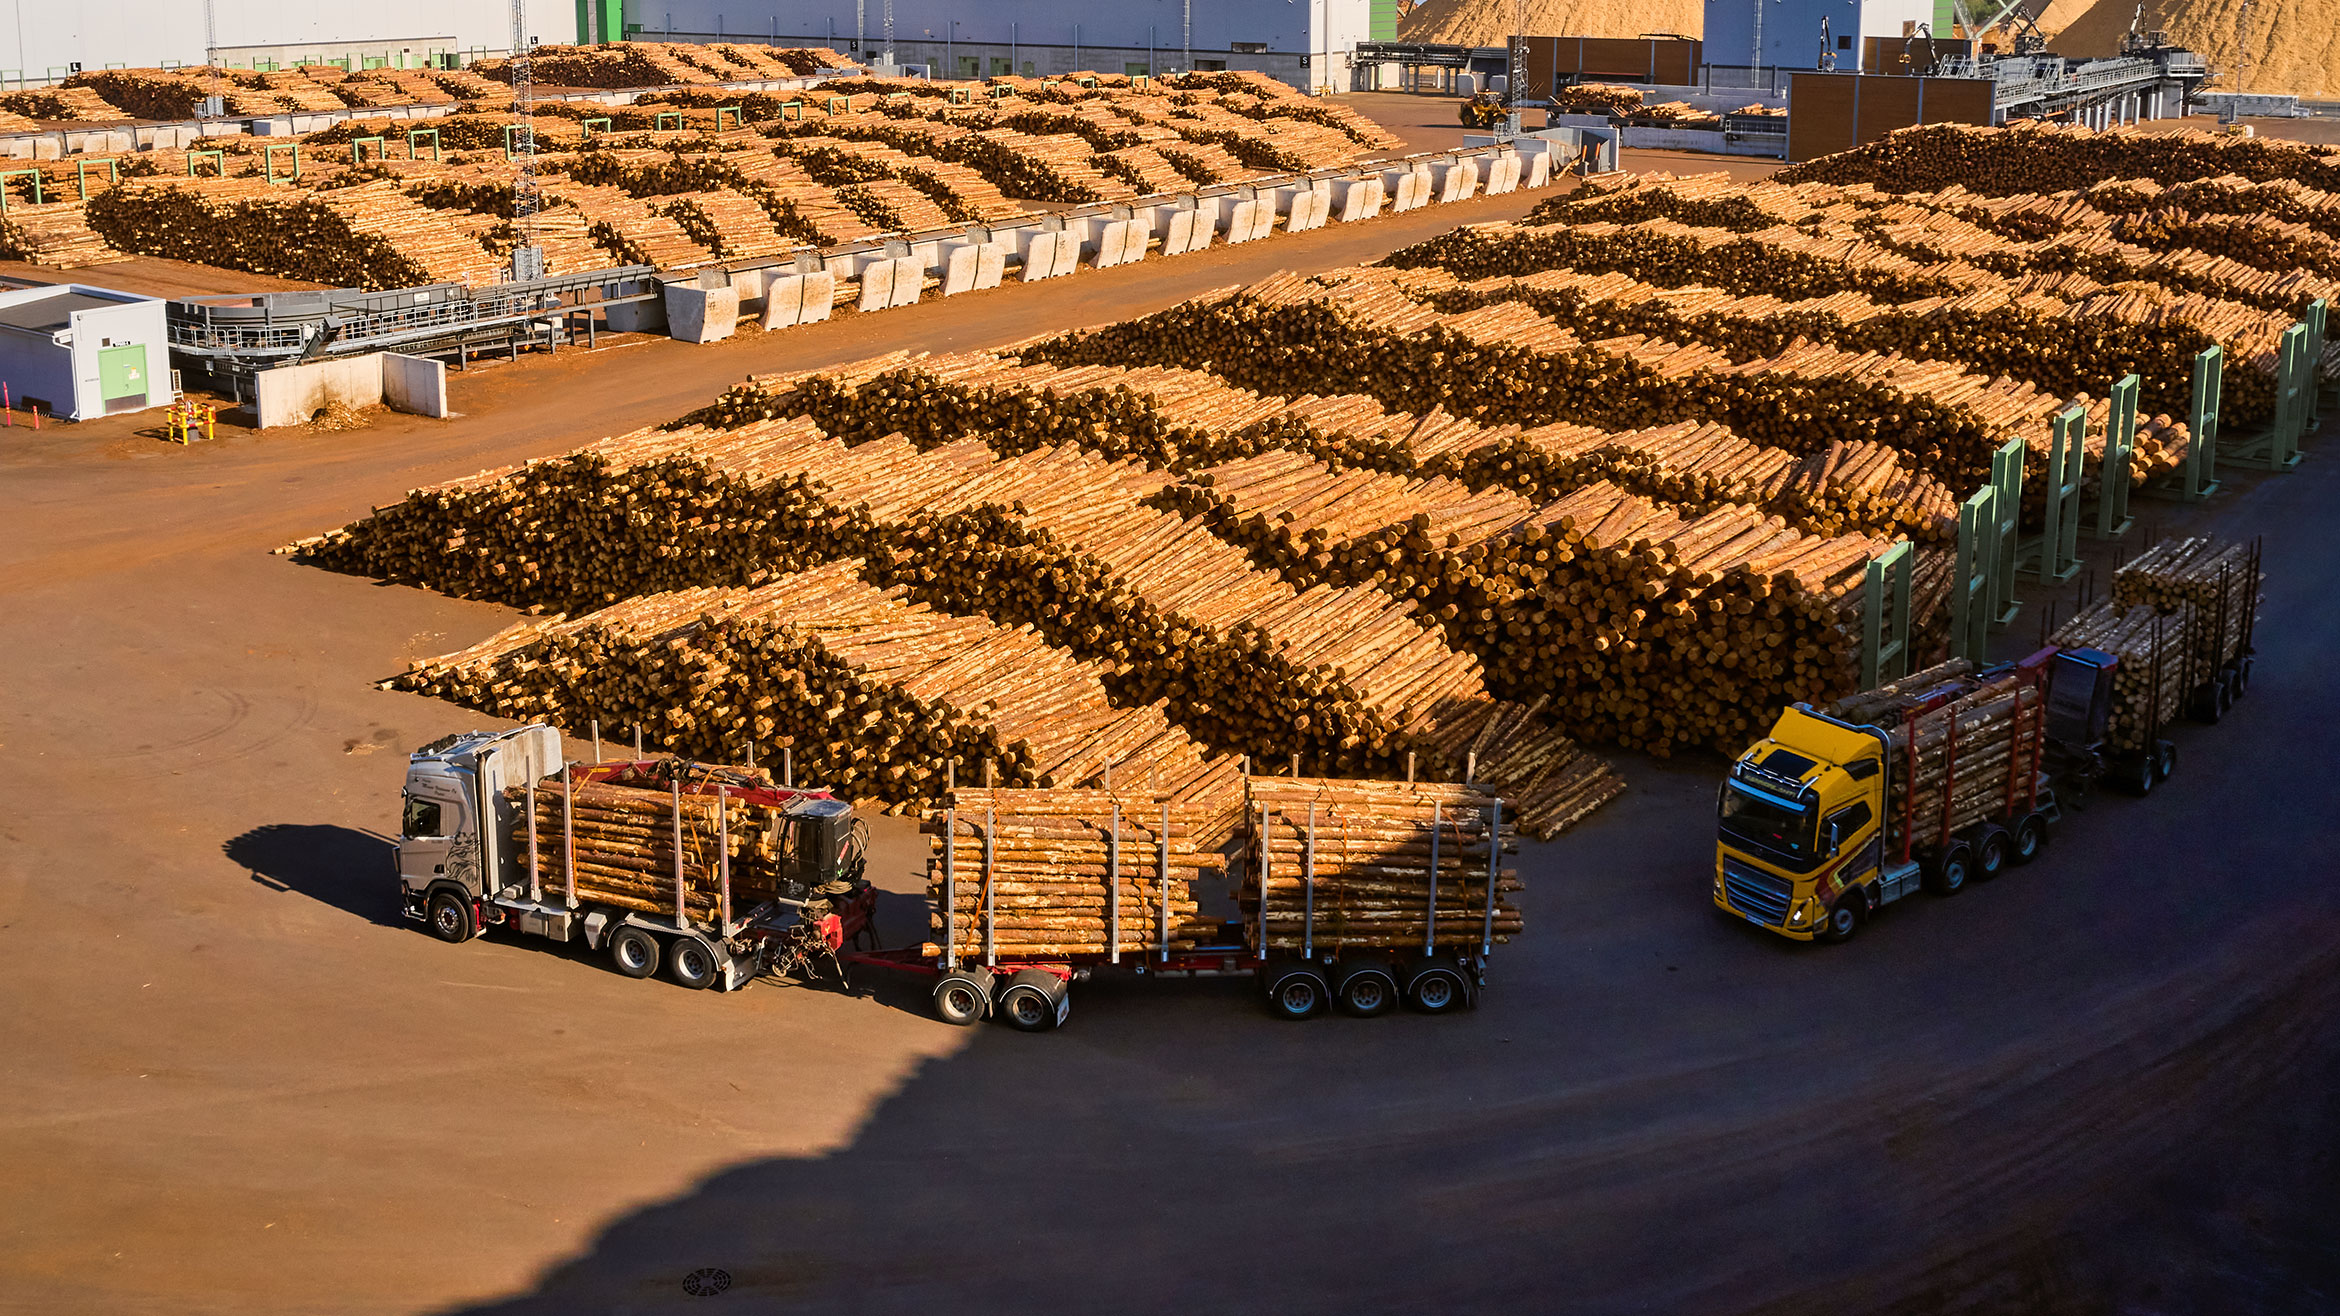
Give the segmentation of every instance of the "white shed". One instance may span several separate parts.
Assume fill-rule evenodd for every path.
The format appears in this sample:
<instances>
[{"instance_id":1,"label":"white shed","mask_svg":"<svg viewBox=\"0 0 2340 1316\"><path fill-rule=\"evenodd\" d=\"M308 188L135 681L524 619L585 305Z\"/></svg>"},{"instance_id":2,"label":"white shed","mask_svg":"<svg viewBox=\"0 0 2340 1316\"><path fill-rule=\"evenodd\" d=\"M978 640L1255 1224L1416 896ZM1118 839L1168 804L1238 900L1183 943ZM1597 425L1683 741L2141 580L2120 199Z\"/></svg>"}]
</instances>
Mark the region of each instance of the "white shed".
<instances>
[{"instance_id":1,"label":"white shed","mask_svg":"<svg viewBox=\"0 0 2340 1316\"><path fill-rule=\"evenodd\" d=\"M171 403L165 305L161 299L77 284L0 291L0 377L12 406L38 405L44 413L77 421Z\"/></svg>"}]
</instances>

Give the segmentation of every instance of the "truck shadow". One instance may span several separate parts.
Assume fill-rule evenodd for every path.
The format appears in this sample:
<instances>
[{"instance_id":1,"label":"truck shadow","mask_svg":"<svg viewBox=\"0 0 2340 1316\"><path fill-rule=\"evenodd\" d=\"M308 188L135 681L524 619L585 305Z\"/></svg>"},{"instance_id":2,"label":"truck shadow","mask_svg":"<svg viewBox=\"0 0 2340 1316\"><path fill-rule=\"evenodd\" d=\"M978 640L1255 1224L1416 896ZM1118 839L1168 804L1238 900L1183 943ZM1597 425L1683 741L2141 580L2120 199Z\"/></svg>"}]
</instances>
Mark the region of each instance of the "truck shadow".
<instances>
[{"instance_id":1,"label":"truck shadow","mask_svg":"<svg viewBox=\"0 0 2340 1316\"><path fill-rule=\"evenodd\" d=\"M395 892L393 842L373 833L334 825L306 824L268 824L227 840L222 849L229 861L249 872L252 881L274 890L298 893L382 926L402 925Z\"/></svg>"}]
</instances>

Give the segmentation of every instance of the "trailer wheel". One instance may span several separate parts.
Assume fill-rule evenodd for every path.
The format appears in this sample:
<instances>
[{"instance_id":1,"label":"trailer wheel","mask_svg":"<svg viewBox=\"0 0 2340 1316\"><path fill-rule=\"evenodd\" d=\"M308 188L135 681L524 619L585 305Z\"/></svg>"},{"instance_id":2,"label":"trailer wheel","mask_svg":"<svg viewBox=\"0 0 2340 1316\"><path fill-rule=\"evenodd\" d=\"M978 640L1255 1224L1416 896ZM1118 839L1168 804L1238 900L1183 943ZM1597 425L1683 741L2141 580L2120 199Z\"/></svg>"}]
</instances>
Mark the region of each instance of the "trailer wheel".
<instances>
[{"instance_id":1,"label":"trailer wheel","mask_svg":"<svg viewBox=\"0 0 2340 1316\"><path fill-rule=\"evenodd\" d=\"M2236 666L2234 688L2235 698L2239 699L2248 692L2252 674L2253 660L2247 657L2240 660Z\"/></svg>"},{"instance_id":2,"label":"trailer wheel","mask_svg":"<svg viewBox=\"0 0 2340 1316\"><path fill-rule=\"evenodd\" d=\"M1424 968L1415 974L1409 986L1408 997L1413 1008L1427 1014L1441 1014L1461 1010L1468 1002L1468 986L1461 974L1452 968L1441 965Z\"/></svg>"},{"instance_id":3,"label":"trailer wheel","mask_svg":"<svg viewBox=\"0 0 2340 1316\"><path fill-rule=\"evenodd\" d=\"M613 963L619 972L631 978L648 978L656 972L660 958L660 949L656 938L642 928L629 925L618 928L613 934L609 944Z\"/></svg>"},{"instance_id":4,"label":"trailer wheel","mask_svg":"<svg viewBox=\"0 0 2340 1316\"><path fill-rule=\"evenodd\" d=\"M2166 781L2174 772L2177 761L2177 748L2173 742L2158 741L2152 756L2152 773L2157 781Z\"/></svg>"},{"instance_id":5,"label":"trailer wheel","mask_svg":"<svg viewBox=\"0 0 2340 1316\"><path fill-rule=\"evenodd\" d=\"M474 937L478 931L470 902L451 891L439 891L431 897L427 905L428 926L433 936L448 943L462 943Z\"/></svg>"},{"instance_id":6,"label":"trailer wheel","mask_svg":"<svg viewBox=\"0 0 2340 1316\"><path fill-rule=\"evenodd\" d=\"M1955 840L1934 855L1927 863L1924 884L1929 892L1942 897L1952 897L1963 891L1974 870L1974 852L1964 841Z\"/></svg>"},{"instance_id":7,"label":"trailer wheel","mask_svg":"<svg viewBox=\"0 0 2340 1316\"><path fill-rule=\"evenodd\" d=\"M2006 828L1994 823L1986 823L1979 830L1972 844L1973 877L1977 880L1989 880L1997 877L2006 868L2011 850L2011 837Z\"/></svg>"},{"instance_id":8,"label":"trailer wheel","mask_svg":"<svg viewBox=\"0 0 2340 1316\"><path fill-rule=\"evenodd\" d=\"M1371 959L1344 962L1336 967L1332 984L1334 1000L1345 1013L1362 1018L1379 1016L1396 1008L1401 996L1397 980L1387 965Z\"/></svg>"},{"instance_id":9,"label":"trailer wheel","mask_svg":"<svg viewBox=\"0 0 2340 1316\"><path fill-rule=\"evenodd\" d=\"M2222 673L2216 683L2217 693L2217 709L2221 715L2232 708L2234 704L2240 697L2239 676L2233 672Z\"/></svg>"},{"instance_id":10,"label":"trailer wheel","mask_svg":"<svg viewBox=\"0 0 2340 1316\"><path fill-rule=\"evenodd\" d=\"M1841 944L1852 940L1866 920L1868 913L1865 900L1859 890L1843 894L1830 910L1827 921L1818 934L1818 939L1828 944Z\"/></svg>"},{"instance_id":11,"label":"trailer wheel","mask_svg":"<svg viewBox=\"0 0 2340 1316\"><path fill-rule=\"evenodd\" d=\"M2043 814L2034 812L2024 816L2016 823L2008 850L2007 860L2011 865L2020 866L2030 863L2046 848L2049 835L2047 819Z\"/></svg>"},{"instance_id":12,"label":"trailer wheel","mask_svg":"<svg viewBox=\"0 0 2340 1316\"><path fill-rule=\"evenodd\" d=\"M669 977L680 986L695 990L709 988L721 975L721 963L715 951L701 938L687 935L674 938L668 948L667 956Z\"/></svg>"},{"instance_id":13,"label":"trailer wheel","mask_svg":"<svg viewBox=\"0 0 2340 1316\"><path fill-rule=\"evenodd\" d=\"M978 1022L988 1014L990 1002L989 973L977 974L961 971L947 971L938 980L933 992L933 1004L937 1016L945 1022L957 1026L965 1026Z\"/></svg>"},{"instance_id":14,"label":"trailer wheel","mask_svg":"<svg viewBox=\"0 0 2340 1316\"><path fill-rule=\"evenodd\" d=\"M1054 1028L1062 1022L1069 1009L1066 985L1062 979L1037 968L1017 971L999 997L998 1012L1009 1025L1020 1031L1038 1033Z\"/></svg>"},{"instance_id":15,"label":"trailer wheel","mask_svg":"<svg viewBox=\"0 0 2340 1316\"><path fill-rule=\"evenodd\" d=\"M1297 960L1271 965L1263 973L1262 982L1270 1012L1279 1018L1298 1021L1324 1011L1331 993L1323 975L1312 965Z\"/></svg>"}]
</instances>

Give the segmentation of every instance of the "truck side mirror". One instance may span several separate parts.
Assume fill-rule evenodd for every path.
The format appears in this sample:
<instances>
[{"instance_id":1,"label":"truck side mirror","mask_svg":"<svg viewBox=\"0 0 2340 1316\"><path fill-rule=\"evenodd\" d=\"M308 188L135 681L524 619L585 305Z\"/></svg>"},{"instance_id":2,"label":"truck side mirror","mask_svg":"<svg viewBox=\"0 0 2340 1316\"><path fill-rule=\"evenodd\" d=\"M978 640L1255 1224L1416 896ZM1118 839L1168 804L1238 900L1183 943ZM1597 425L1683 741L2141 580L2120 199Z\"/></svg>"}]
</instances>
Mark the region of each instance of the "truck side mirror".
<instances>
[{"instance_id":1,"label":"truck side mirror","mask_svg":"<svg viewBox=\"0 0 2340 1316\"><path fill-rule=\"evenodd\" d=\"M1842 825L1840 820L1830 820L1826 826L1826 832L1829 855L1833 855L1840 850L1842 839Z\"/></svg>"}]
</instances>

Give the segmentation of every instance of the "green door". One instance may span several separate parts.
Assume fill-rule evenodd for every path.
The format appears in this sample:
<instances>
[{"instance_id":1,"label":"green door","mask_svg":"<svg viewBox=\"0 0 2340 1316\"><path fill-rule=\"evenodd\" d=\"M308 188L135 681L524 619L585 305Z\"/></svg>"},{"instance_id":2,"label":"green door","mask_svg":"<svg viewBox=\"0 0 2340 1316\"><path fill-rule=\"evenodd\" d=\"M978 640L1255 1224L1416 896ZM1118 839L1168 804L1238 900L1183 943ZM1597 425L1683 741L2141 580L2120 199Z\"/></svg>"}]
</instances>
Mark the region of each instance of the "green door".
<instances>
[{"instance_id":1,"label":"green door","mask_svg":"<svg viewBox=\"0 0 2340 1316\"><path fill-rule=\"evenodd\" d=\"M131 398L144 399L149 391L147 375L147 348L133 344L101 348L99 355L101 393L108 403Z\"/></svg>"}]
</instances>

